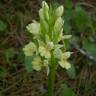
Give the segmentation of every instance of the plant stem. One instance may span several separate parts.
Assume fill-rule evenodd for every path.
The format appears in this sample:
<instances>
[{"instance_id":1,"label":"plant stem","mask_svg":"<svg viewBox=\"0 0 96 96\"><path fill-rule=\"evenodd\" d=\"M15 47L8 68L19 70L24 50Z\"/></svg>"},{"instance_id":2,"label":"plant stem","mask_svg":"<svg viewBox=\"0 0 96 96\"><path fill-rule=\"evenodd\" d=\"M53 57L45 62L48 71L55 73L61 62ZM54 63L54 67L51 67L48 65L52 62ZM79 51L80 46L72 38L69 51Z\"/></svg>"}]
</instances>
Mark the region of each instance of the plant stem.
<instances>
[{"instance_id":1,"label":"plant stem","mask_svg":"<svg viewBox=\"0 0 96 96\"><path fill-rule=\"evenodd\" d=\"M55 65L54 58L52 56L51 66L50 67L50 71L48 77L48 96L53 96L54 94L53 95L54 87L55 75L55 68L56 70Z\"/></svg>"}]
</instances>

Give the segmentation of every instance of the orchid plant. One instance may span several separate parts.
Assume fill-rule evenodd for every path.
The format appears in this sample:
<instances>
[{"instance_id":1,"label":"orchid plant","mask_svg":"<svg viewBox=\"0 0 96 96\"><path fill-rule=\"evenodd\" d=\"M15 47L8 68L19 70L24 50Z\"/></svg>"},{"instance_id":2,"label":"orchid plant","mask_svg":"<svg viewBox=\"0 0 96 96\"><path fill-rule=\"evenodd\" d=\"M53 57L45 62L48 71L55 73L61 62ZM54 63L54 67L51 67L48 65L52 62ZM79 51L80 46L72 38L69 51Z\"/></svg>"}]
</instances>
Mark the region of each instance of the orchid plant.
<instances>
[{"instance_id":1,"label":"orchid plant","mask_svg":"<svg viewBox=\"0 0 96 96\"><path fill-rule=\"evenodd\" d=\"M59 65L63 68L67 69L71 68L71 64L68 62L68 58L71 56L72 52L66 51L66 47L64 41L66 39L72 38L71 37L71 35L65 35L63 34L63 30L64 20L62 18L63 13L64 9L64 7L63 6L59 6L57 9L53 9L51 6L50 9L48 5L44 0L42 3L42 7L39 11L40 22L33 20L32 19L32 23L28 24L28 26L26 27L28 31L29 32L33 35L33 39L26 45L25 45L23 49L25 56L31 56L32 58L32 68L37 71L39 71L43 69L41 68L46 68L46 70L48 77L48 96L53 96L53 90L55 77L56 69L57 69Z\"/></svg>"}]
</instances>

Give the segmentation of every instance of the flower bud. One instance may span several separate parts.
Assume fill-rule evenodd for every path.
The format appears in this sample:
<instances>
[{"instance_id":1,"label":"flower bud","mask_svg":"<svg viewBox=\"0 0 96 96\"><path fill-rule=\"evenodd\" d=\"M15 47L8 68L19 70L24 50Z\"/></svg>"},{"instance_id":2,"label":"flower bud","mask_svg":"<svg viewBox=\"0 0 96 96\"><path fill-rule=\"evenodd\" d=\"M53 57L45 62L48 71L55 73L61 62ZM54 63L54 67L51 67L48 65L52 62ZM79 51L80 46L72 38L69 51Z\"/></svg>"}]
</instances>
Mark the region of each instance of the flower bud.
<instances>
[{"instance_id":1,"label":"flower bud","mask_svg":"<svg viewBox=\"0 0 96 96\"><path fill-rule=\"evenodd\" d=\"M39 15L40 19L43 19L44 15L43 17L43 12L44 14L42 7L39 11Z\"/></svg>"},{"instance_id":2,"label":"flower bud","mask_svg":"<svg viewBox=\"0 0 96 96\"><path fill-rule=\"evenodd\" d=\"M48 4L44 1L42 3L43 14L46 21L47 20L48 22L49 18L49 8Z\"/></svg>"},{"instance_id":3,"label":"flower bud","mask_svg":"<svg viewBox=\"0 0 96 96\"><path fill-rule=\"evenodd\" d=\"M61 17L63 14L64 8L65 7L61 6L57 8L56 11L56 15L57 17Z\"/></svg>"},{"instance_id":4,"label":"flower bud","mask_svg":"<svg viewBox=\"0 0 96 96\"><path fill-rule=\"evenodd\" d=\"M45 19L44 10L41 8L39 11L39 13L40 19L42 23L39 25L43 26L44 33L45 32L49 31L48 30L48 25Z\"/></svg>"},{"instance_id":5,"label":"flower bud","mask_svg":"<svg viewBox=\"0 0 96 96\"><path fill-rule=\"evenodd\" d=\"M42 3L42 8L43 8L48 11L49 9L49 8L48 4L44 1Z\"/></svg>"},{"instance_id":6,"label":"flower bud","mask_svg":"<svg viewBox=\"0 0 96 96\"><path fill-rule=\"evenodd\" d=\"M54 31L57 32L61 31L62 27L64 23L64 20L60 17L58 18L57 19L54 26Z\"/></svg>"}]
</instances>

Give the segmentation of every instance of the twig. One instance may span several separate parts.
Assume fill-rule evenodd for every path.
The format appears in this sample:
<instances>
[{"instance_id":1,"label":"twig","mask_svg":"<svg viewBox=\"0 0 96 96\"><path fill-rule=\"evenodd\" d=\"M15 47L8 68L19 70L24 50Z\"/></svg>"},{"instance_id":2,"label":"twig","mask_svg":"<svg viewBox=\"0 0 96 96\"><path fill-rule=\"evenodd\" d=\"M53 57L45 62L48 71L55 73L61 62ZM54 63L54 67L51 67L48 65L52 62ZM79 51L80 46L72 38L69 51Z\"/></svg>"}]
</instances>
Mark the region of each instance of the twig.
<instances>
[{"instance_id":1,"label":"twig","mask_svg":"<svg viewBox=\"0 0 96 96\"><path fill-rule=\"evenodd\" d=\"M0 93L3 93L11 89L18 84L21 80L21 79L15 82L15 83L8 87L3 90L0 91Z\"/></svg>"},{"instance_id":2,"label":"twig","mask_svg":"<svg viewBox=\"0 0 96 96\"><path fill-rule=\"evenodd\" d=\"M79 46L75 44L71 43L70 43L72 48L74 48L83 55L88 59L94 64L96 64L96 59L91 55L87 52L86 53L83 49L79 48Z\"/></svg>"},{"instance_id":3,"label":"twig","mask_svg":"<svg viewBox=\"0 0 96 96\"><path fill-rule=\"evenodd\" d=\"M94 5L84 2L78 2L77 5L82 5L87 6L93 8L96 12L96 7Z\"/></svg>"}]
</instances>

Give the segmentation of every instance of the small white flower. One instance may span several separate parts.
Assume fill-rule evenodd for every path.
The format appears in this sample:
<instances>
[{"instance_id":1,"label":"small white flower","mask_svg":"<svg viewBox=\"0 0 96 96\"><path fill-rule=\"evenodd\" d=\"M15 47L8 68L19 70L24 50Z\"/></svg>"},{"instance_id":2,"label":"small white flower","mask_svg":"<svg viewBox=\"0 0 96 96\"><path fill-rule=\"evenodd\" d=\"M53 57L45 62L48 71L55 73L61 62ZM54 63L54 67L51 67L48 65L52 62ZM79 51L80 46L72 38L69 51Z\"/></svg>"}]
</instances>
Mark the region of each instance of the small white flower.
<instances>
[{"instance_id":1,"label":"small white flower","mask_svg":"<svg viewBox=\"0 0 96 96\"><path fill-rule=\"evenodd\" d=\"M25 55L28 56L32 56L33 54L36 50L37 49L35 44L32 42L30 42L26 45L25 46L23 49Z\"/></svg>"}]
</instances>

